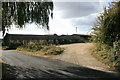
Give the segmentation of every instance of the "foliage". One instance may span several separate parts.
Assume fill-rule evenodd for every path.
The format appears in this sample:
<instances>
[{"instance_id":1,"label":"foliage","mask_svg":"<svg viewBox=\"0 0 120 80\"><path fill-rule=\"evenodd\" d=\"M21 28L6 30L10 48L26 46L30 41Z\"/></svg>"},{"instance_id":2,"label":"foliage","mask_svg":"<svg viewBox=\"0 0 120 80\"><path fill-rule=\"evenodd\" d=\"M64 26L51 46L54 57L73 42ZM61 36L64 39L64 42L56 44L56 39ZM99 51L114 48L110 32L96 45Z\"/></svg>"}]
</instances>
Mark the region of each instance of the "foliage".
<instances>
[{"instance_id":1,"label":"foliage","mask_svg":"<svg viewBox=\"0 0 120 80\"><path fill-rule=\"evenodd\" d=\"M94 32L93 30L93 35L91 39L96 43L96 47L93 51L93 55L97 57L100 60L107 64L116 68L120 70L120 14L119 16L120 12L120 0L119 2L115 2L111 3L114 5L112 7L107 9L107 8L104 9L104 13L101 13L99 17L98 18L97 23L93 28Z\"/></svg>"},{"instance_id":2,"label":"foliage","mask_svg":"<svg viewBox=\"0 0 120 80\"><path fill-rule=\"evenodd\" d=\"M47 46L43 46L43 47L42 51L46 53L43 54L47 55L45 54L51 54L56 55L61 54L64 50L64 49L60 47L56 47L55 45L51 45Z\"/></svg>"},{"instance_id":3,"label":"foliage","mask_svg":"<svg viewBox=\"0 0 120 80\"><path fill-rule=\"evenodd\" d=\"M30 41L28 44L18 47L17 50L22 51L22 50L25 51L33 52L37 52L41 53L45 55L54 55L61 54L64 50L64 49L60 47L56 47L55 45L49 45L51 44L47 45L41 45L41 43L35 42Z\"/></svg>"},{"instance_id":4,"label":"foliage","mask_svg":"<svg viewBox=\"0 0 120 80\"><path fill-rule=\"evenodd\" d=\"M112 50L114 54L112 55L115 56L113 60L111 61L115 61L115 64L113 65L118 66L120 67L120 40L116 41L115 40L114 45L113 50Z\"/></svg>"},{"instance_id":5,"label":"foliage","mask_svg":"<svg viewBox=\"0 0 120 80\"><path fill-rule=\"evenodd\" d=\"M106 9L105 7L104 12L103 14L102 12L98 18L97 23L95 26L94 24L93 31L94 29L93 34L94 36L92 38L94 42L97 42L109 45L109 46L113 46L113 42L115 41L117 35L119 40L120 38L120 26L119 28L120 24L120 14L119 16L120 12L120 2L115 2L114 4L113 2L113 7L108 9Z\"/></svg>"},{"instance_id":6,"label":"foliage","mask_svg":"<svg viewBox=\"0 0 120 80\"><path fill-rule=\"evenodd\" d=\"M45 27L49 30L48 21L49 23L49 16L50 14L52 18L53 16L53 2L51 1L52 2L48 1L50 2L45 2L45 0L40 1L42 2L33 2L35 1L31 2L2 2L2 28L3 34L4 34L6 30L5 29L7 28L9 30L11 24L14 23L15 23L15 25L19 28L21 28L25 26L25 23L30 23L35 22L37 24L41 25Z\"/></svg>"},{"instance_id":7,"label":"foliage","mask_svg":"<svg viewBox=\"0 0 120 80\"><path fill-rule=\"evenodd\" d=\"M112 62L110 61L114 58L110 55L112 55L111 48L111 47L105 44L96 43L96 46L93 50L93 54L92 55L96 57L97 57L97 59L105 63L106 64L110 65L111 66L112 66Z\"/></svg>"},{"instance_id":8,"label":"foliage","mask_svg":"<svg viewBox=\"0 0 120 80\"><path fill-rule=\"evenodd\" d=\"M109 46L105 44L96 43L96 46L93 50L92 56L93 55L94 56L99 60L104 63L108 65L112 68L119 70L120 70L120 57L117 57L120 56L120 52L119 51L119 55L117 54L116 53L114 48ZM120 45L120 43L118 44ZM119 47L120 47L120 46L119 46Z\"/></svg>"},{"instance_id":9,"label":"foliage","mask_svg":"<svg viewBox=\"0 0 120 80\"><path fill-rule=\"evenodd\" d=\"M0 31L2 28L2 12L1 5L1 1L0 3Z\"/></svg>"}]
</instances>

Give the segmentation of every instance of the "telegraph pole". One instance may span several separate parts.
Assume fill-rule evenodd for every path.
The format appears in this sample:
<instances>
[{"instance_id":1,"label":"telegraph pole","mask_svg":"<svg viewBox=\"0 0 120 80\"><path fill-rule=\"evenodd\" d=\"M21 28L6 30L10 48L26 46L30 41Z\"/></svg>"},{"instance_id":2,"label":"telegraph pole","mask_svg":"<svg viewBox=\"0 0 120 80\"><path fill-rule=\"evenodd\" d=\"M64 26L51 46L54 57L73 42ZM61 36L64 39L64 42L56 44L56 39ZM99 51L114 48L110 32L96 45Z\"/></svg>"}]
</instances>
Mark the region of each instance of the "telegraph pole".
<instances>
[{"instance_id":1,"label":"telegraph pole","mask_svg":"<svg viewBox=\"0 0 120 80\"><path fill-rule=\"evenodd\" d=\"M75 27L76 29L76 35L77 33L77 27Z\"/></svg>"}]
</instances>

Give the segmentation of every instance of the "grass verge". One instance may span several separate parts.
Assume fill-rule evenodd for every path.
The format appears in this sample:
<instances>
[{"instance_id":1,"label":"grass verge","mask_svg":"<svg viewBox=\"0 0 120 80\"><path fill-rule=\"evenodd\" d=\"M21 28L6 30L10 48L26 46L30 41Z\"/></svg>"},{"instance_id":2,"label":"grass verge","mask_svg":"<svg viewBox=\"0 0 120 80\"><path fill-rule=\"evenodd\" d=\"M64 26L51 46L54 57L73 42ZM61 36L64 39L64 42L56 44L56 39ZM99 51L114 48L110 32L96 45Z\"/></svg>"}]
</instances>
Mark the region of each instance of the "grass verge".
<instances>
[{"instance_id":1,"label":"grass verge","mask_svg":"<svg viewBox=\"0 0 120 80\"><path fill-rule=\"evenodd\" d=\"M64 50L64 48L59 47L55 45L34 45L36 46L31 45L27 45L25 46L21 46L16 49L18 51L24 51L31 52L35 54L48 55L57 55L61 54Z\"/></svg>"},{"instance_id":2,"label":"grass verge","mask_svg":"<svg viewBox=\"0 0 120 80\"><path fill-rule=\"evenodd\" d=\"M111 47L108 46L104 44L96 44L94 48L92 50L92 55L98 59L98 60L107 65L111 67L109 68L112 70L120 71L120 57L116 57L114 52Z\"/></svg>"}]
</instances>

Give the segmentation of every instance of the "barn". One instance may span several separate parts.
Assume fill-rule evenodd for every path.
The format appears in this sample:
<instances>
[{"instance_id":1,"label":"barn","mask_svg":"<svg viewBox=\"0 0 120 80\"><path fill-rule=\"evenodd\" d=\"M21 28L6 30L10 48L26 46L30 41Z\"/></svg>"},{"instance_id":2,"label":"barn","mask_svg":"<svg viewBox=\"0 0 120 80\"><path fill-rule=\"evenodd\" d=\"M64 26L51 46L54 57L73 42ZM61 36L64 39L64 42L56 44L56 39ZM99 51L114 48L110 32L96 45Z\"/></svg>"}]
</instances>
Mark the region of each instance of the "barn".
<instances>
[{"instance_id":1,"label":"barn","mask_svg":"<svg viewBox=\"0 0 120 80\"><path fill-rule=\"evenodd\" d=\"M35 35L21 34L8 34L8 32L4 38L4 44L8 46L12 46L15 45L13 46L17 45L15 46L22 45L23 45L29 42L30 41L35 41L43 43L44 41L44 44L64 44L75 43L88 42L90 37L90 35L83 35L79 34L67 35L56 35L58 34L50 35Z\"/></svg>"}]
</instances>

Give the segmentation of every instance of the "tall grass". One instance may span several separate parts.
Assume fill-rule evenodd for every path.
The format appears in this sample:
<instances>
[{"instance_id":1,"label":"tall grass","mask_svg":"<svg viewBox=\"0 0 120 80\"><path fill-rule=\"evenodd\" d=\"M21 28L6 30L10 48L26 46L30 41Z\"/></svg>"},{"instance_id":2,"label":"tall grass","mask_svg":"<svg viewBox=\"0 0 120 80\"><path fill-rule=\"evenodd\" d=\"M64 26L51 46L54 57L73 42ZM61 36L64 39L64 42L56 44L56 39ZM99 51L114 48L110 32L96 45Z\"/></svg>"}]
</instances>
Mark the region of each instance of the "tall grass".
<instances>
[{"instance_id":1,"label":"tall grass","mask_svg":"<svg viewBox=\"0 0 120 80\"><path fill-rule=\"evenodd\" d=\"M97 59L110 66L112 68L110 69L115 69L119 71L120 71L120 43L117 43L117 47L116 48L114 47L109 46L105 44L96 43L96 46L93 50L93 51L92 55L96 57Z\"/></svg>"},{"instance_id":2,"label":"tall grass","mask_svg":"<svg viewBox=\"0 0 120 80\"><path fill-rule=\"evenodd\" d=\"M44 45L38 42L35 42L32 41L28 42L28 44L24 45L18 47L17 50L22 51L23 50L24 51L35 52L39 52L45 55L56 55L61 54L64 50L64 48L58 47L55 46L57 45L47 44L49 45Z\"/></svg>"}]
</instances>

